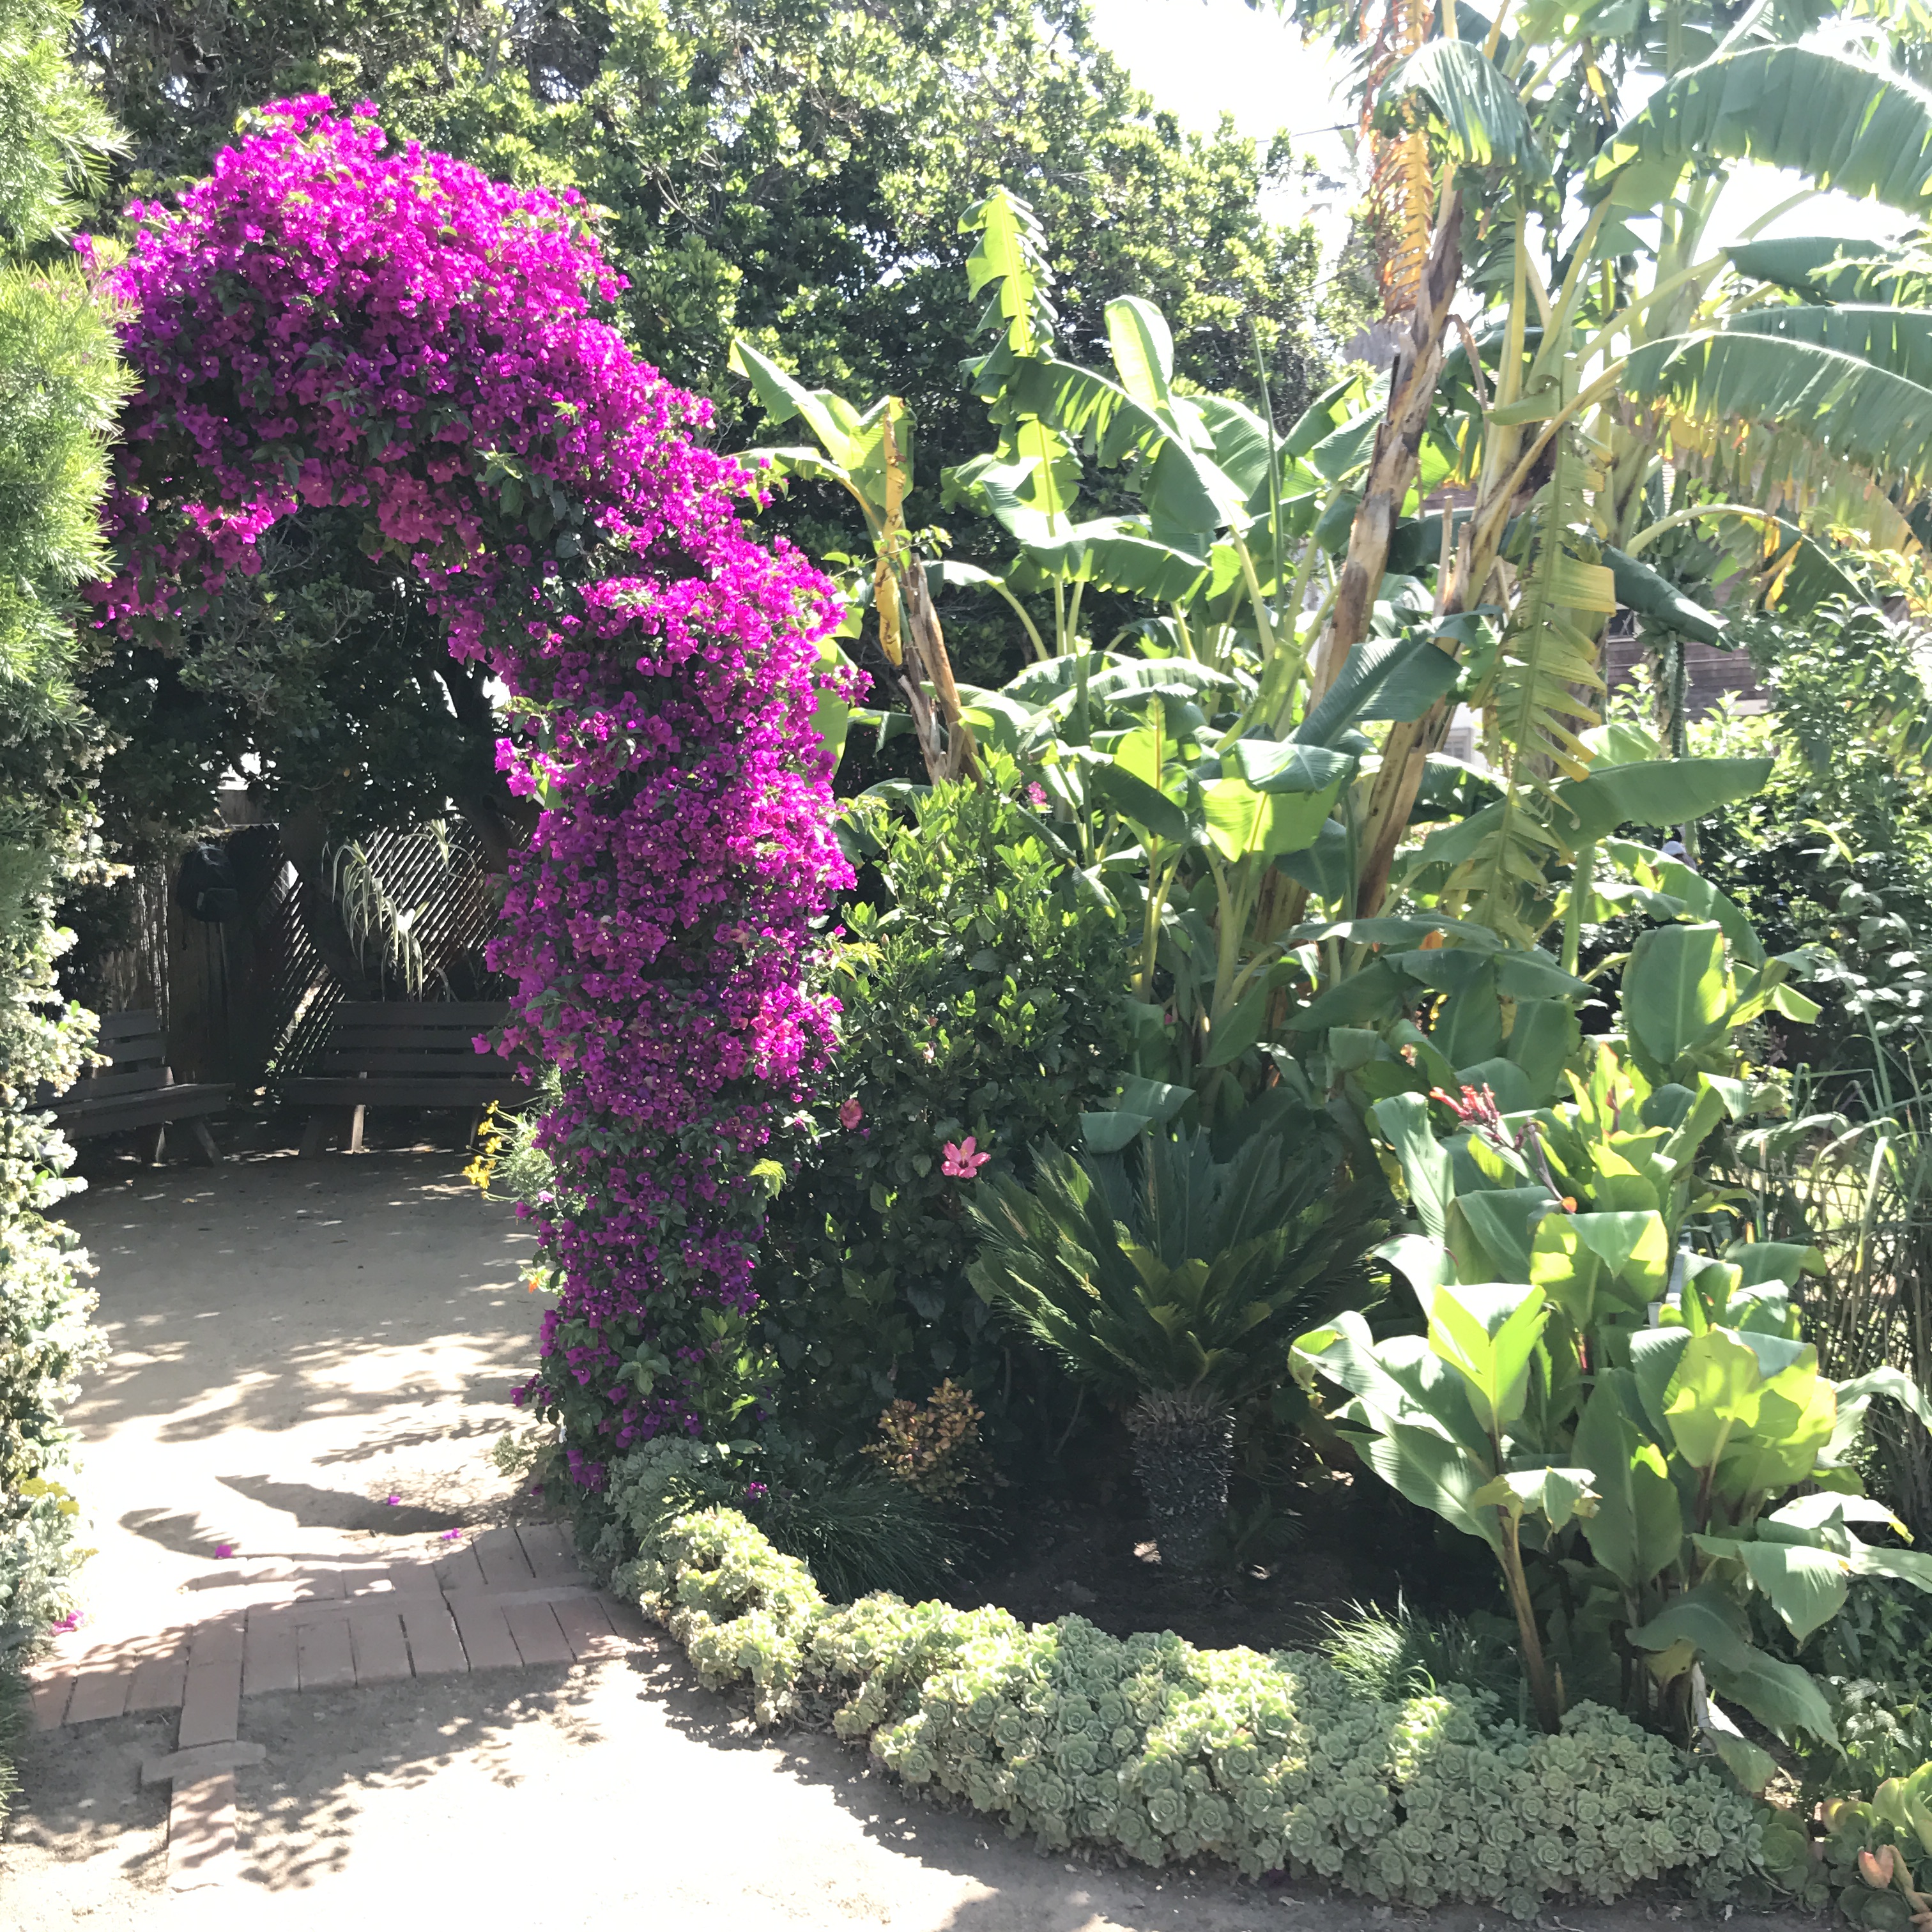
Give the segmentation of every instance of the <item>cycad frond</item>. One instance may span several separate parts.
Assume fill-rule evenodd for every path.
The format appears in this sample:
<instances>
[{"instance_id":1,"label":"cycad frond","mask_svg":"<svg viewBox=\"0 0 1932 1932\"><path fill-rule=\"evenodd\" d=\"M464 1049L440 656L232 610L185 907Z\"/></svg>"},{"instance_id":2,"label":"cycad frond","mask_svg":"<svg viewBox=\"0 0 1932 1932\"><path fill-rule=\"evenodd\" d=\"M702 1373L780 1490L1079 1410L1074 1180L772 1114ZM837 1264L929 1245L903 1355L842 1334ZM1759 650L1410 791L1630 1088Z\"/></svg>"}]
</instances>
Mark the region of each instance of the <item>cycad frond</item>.
<instances>
[{"instance_id":1,"label":"cycad frond","mask_svg":"<svg viewBox=\"0 0 1932 1932\"><path fill-rule=\"evenodd\" d=\"M1150 1138L1133 1173L1119 1156L1078 1160L1050 1146L1040 1150L1033 1190L1006 1178L985 1182L968 1210L982 1244L968 1274L980 1294L1076 1376L1122 1402L1151 1393L1196 1394L1226 1407L1280 1381L1294 1334L1324 1315L1373 1298L1364 1256L1382 1233L1361 1190L1332 1191L1340 1162L1333 1138L1315 1131L1293 1147L1282 1135L1255 1136L1228 1162L1216 1162L1206 1133Z\"/></svg>"}]
</instances>

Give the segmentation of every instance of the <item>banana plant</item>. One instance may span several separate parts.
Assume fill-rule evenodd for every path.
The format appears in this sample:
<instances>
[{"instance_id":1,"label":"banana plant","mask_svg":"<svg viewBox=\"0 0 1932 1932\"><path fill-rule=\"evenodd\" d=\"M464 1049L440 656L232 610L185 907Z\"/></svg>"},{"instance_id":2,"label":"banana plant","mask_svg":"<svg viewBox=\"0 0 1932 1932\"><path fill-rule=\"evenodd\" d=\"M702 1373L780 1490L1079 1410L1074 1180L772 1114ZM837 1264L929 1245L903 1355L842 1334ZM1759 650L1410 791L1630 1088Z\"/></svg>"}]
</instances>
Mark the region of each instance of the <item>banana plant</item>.
<instances>
[{"instance_id":1,"label":"banana plant","mask_svg":"<svg viewBox=\"0 0 1932 1932\"><path fill-rule=\"evenodd\" d=\"M815 438L815 446L768 447L742 452L738 458L761 484L782 488L798 481L830 481L844 488L860 508L874 550L869 591L880 650L905 697L928 776L935 783L974 773L977 759L970 728L963 718L950 657L932 596L921 538L907 527L904 506L913 485L914 424L905 404L896 396L880 398L862 413L829 390L809 390L742 338L734 338L728 368L746 378L774 425L800 420ZM850 622L855 635L860 606L855 598ZM828 721L842 737L844 718Z\"/></svg>"},{"instance_id":2,"label":"banana plant","mask_svg":"<svg viewBox=\"0 0 1932 1932\"><path fill-rule=\"evenodd\" d=\"M1000 434L996 449L947 473L947 495L997 518L1020 546L1018 557L991 584L1007 594L1050 592L1054 607L1051 650L1041 627L1024 620L1036 656L1060 655L1075 646L1082 597L1090 587L1142 598L1167 613L1160 627L1178 655L1227 669L1237 649L1262 678L1245 724L1280 734L1302 708L1296 692L1306 671L1306 645L1328 607L1306 608L1342 533L1333 513L1348 500L1348 481L1364 464L1375 415L1360 377L1346 379L1318 398L1285 435L1234 398L1183 394L1175 384L1172 335L1159 309L1139 297L1119 296L1106 306L1111 368L1096 371L1060 359L1052 339L1052 275L1036 218L1020 198L1000 188L962 218L961 230L977 238L967 268L971 292L990 292L982 324L993 344L968 367L968 379ZM1085 459L1121 470L1142 511L1132 517L1080 518L1079 500Z\"/></svg>"},{"instance_id":3,"label":"banana plant","mask_svg":"<svg viewBox=\"0 0 1932 1932\"><path fill-rule=\"evenodd\" d=\"M1759 548L1766 584L1787 581L1806 506L1842 517L1852 499L1870 528L1903 528L1885 492L1916 489L1928 460L1922 321L1895 305L1856 313L1873 279L1840 276L1830 302L1794 309L1764 276L1821 266L1820 250L1777 265L1705 242L1726 162L1759 160L1924 216L1932 173L1932 102L1908 81L1856 59L1793 43L1812 18L1761 8L1736 24L1713 7L1672 8L1664 34L1595 7L1499 16L1304 0L1292 10L1304 27L1363 44L1365 112L1381 194L1413 216L1392 229L1406 272L1390 278L1393 308L1408 330L1349 549L1370 588L1337 602L1316 653L1316 688L1346 656L1387 556L1391 520L1435 448L1453 453L1454 476L1473 492L1436 582L1438 610L1449 616L1498 602L1505 619L1493 656L1462 691L1484 714L1507 796L1466 858L1452 906L1523 934L1543 916L1569 849L1551 794L1558 778L1585 776L1603 619L1622 602L1670 628L1708 620L1657 597L1638 554L1695 524ZM1355 910L1378 910L1450 713L1446 703L1389 731L1364 827ZM1472 327L1444 322L1465 257L1485 315ZM1618 85L1662 76L1641 112L1618 120ZM1893 304L1916 286L1903 274L1892 279Z\"/></svg>"}]
</instances>

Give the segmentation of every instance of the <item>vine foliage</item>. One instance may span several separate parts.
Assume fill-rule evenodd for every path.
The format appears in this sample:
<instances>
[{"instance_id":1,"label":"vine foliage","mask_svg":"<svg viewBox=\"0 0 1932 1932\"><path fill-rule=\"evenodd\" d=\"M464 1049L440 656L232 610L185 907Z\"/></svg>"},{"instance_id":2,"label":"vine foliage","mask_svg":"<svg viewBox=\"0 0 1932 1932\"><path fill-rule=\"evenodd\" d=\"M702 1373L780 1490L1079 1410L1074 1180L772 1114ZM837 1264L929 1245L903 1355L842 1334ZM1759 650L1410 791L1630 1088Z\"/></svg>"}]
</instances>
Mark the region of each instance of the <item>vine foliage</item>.
<instances>
[{"instance_id":1,"label":"vine foliage","mask_svg":"<svg viewBox=\"0 0 1932 1932\"><path fill-rule=\"evenodd\" d=\"M351 512L364 554L420 581L457 659L484 662L510 694L499 765L541 815L512 862L492 962L517 988L503 1040L560 1072L538 1136L558 1184L535 1204L540 1274L559 1294L524 1399L563 1426L571 1480L595 1491L610 1455L658 1432L722 1423L748 1396L742 1340L763 1192L748 1178L778 1116L796 1106L829 1041L829 1010L802 983L813 925L848 872L830 833L830 758L812 728L834 604L827 584L792 549L754 543L740 526L745 473L693 441L710 410L640 363L601 312L620 295L574 196L508 187L447 156L389 142L365 106L345 116L317 96L280 102L173 208L137 207L138 237L116 281L128 302L123 350L136 376L109 508L119 567L96 593L98 622L168 650L224 590L260 572L263 540L280 526Z\"/></svg>"}]
</instances>

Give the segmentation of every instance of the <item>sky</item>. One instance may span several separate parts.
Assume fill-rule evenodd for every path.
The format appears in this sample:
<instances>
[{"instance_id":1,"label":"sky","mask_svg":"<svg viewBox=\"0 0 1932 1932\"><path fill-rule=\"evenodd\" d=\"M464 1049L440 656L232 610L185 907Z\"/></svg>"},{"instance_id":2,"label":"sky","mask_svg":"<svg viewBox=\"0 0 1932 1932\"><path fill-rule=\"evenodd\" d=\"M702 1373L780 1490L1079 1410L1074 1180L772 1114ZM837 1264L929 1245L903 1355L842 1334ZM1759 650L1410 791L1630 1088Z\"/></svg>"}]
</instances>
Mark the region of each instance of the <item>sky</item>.
<instances>
[{"instance_id":1,"label":"sky","mask_svg":"<svg viewBox=\"0 0 1932 1932\"><path fill-rule=\"evenodd\" d=\"M1319 167L1339 177L1347 170L1346 148L1336 124L1350 118L1336 58L1324 50L1304 46L1269 6L1258 12L1238 0L1089 0L1096 38L1120 59L1138 84L1186 125L1208 130L1227 112L1242 132L1264 142L1285 128ZM1873 204L1834 194L1820 196L1778 218L1762 232L1769 236L1820 233L1875 238L1898 232L1900 218ZM1737 168L1714 217L1708 238L1720 246L1793 192L1800 184L1780 172L1746 164ZM1347 212L1358 191L1349 188L1327 197L1314 211L1324 240L1332 248L1346 232ZM1282 218L1298 212L1291 205L1269 211Z\"/></svg>"}]
</instances>

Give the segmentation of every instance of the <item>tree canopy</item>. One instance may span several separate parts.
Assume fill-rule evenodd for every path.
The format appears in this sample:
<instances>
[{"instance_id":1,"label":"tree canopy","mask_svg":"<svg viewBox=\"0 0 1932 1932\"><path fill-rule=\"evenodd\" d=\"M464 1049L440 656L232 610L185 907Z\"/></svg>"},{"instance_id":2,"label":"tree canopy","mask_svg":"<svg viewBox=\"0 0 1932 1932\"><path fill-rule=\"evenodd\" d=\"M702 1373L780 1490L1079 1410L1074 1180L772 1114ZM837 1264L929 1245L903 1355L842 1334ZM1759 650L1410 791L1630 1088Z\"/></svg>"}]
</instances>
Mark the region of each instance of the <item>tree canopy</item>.
<instances>
[{"instance_id":1,"label":"tree canopy","mask_svg":"<svg viewBox=\"0 0 1932 1932\"><path fill-rule=\"evenodd\" d=\"M904 396L918 421L924 478L979 452L988 440L981 406L961 387L958 365L973 350L978 304L964 298L959 217L996 184L1027 192L1053 236L1064 340L1077 345L1103 337L1105 302L1126 292L1156 300L1174 324L1178 373L1208 389L1253 388L1258 344L1279 403L1292 409L1318 372L1316 240L1311 224L1275 225L1261 212L1262 190L1288 183L1297 166L1283 141L1264 154L1226 126L1204 138L1160 112L1098 44L1074 0L1016 13L986 0L946 0L929 9L857 9L808 0L583 0L530 9L250 0L155 10L135 0L106 0L86 10L81 54L131 132L131 187L163 196L200 173L260 101L321 86L341 102L373 98L389 128L520 184L578 189L592 208L605 256L625 279L615 315L646 361L719 402L713 435L728 448L754 440L759 415L724 372L734 334L764 344L808 383ZM284 818L302 810L334 826L406 821L452 797L494 845L512 806L494 770L488 696L441 654L415 589L369 566L326 512L277 539L259 577L228 596L170 655L127 646L93 680L98 708L139 750L118 756L109 776L113 817L159 837L199 815L220 771L249 754L261 788ZM842 547L824 501L796 501L776 513L810 549ZM936 489L916 514L939 515Z\"/></svg>"}]
</instances>

